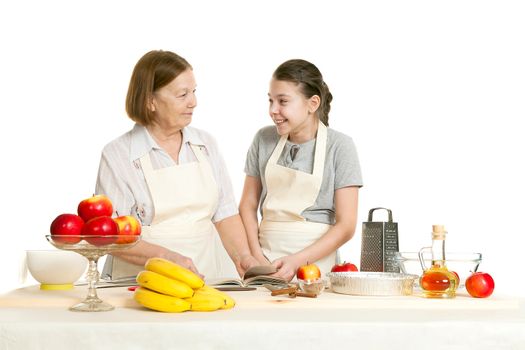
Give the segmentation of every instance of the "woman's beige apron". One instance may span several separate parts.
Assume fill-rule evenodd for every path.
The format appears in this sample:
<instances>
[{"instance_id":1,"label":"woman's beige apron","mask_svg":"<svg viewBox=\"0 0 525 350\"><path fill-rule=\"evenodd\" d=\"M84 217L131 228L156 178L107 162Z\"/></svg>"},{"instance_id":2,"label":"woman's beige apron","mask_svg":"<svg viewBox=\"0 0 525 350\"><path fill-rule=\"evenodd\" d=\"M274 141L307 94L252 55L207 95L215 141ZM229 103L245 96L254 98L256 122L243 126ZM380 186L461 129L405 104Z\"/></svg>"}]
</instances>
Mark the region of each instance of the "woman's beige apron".
<instances>
[{"instance_id":1,"label":"woman's beige apron","mask_svg":"<svg viewBox=\"0 0 525 350\"><path fill-rule=\"evenodd\" d=\"M315 149L313 170L311 174L289 168L276 164L287 141L289 135L282 135L266 166L265 177L267 192L263 207L263 219L259 228L259 239L263 252L270 261L295 253L312 244L325 234L331 226L327 224L309 222L301 215L303 211L314 204L318 196L322 183L326 151L327 129L323 123L319 122ZM336 252L335 252L315 262L323 274L330 271L336 260Z\"/></svg>"},{"instance_id":2,"label":"woman's beige apron","mask_svg":"<svg viewBox=\"0 0 525 350\"><path fill-rule=\"evenodd\" d=\"M208 278L224 277L233 273L237 276L233 265L222 245L220 238L211 219L216 209L218 201L218 189L209 162L199 146L190 145L198 161L153 170L149 153L139 159L152 199L155 211L151 225L142 227L142 240L159 245L191 258L201 274ZM139 266L130 264L118 258L113 258L112 280L136 275L143 268Z\"/></svg>"}]
</instances>

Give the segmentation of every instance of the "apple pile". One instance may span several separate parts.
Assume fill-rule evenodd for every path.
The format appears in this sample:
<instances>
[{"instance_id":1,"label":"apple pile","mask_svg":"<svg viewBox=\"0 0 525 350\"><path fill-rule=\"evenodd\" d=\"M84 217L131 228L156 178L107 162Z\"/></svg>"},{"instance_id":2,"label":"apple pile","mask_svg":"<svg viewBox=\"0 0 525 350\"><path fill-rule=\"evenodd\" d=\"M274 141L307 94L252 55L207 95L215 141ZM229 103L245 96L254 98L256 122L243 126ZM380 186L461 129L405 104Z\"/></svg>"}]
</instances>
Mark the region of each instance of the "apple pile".
<instances>
[{"instance_id":1,"label":"apple pile","mask_svg":"<svg viewBox=\"0 0 525 350\"><path fill-rule=\"evenodd\" d=\"M130 243L134 241L133 236L141 235L141 224L137 219L129 215L112 218L113 210L113 206L109 198L103 195L95 195L80 202L77 209L77 214L62 214L57 216L50 225L50 232L54 241L67 244L74 244L79 242L83 239L89 243L98 246L114 243L121 244Z\"/></svg>"}]
</instances>

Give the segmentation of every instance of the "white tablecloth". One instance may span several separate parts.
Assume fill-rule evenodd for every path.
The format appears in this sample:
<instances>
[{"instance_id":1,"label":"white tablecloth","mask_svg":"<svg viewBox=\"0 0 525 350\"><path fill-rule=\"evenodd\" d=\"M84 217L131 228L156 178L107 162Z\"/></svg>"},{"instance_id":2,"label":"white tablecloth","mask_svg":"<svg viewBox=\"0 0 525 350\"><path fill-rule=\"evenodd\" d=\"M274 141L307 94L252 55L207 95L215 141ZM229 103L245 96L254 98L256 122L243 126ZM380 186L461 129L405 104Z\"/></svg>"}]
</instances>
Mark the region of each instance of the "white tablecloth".
<instances>
[{"instance_id":1,"label":"white tablecloth","mask_svg":"<svg viewBox=\"0 0 525 350\"><path fill-rule=\"evenodd\" d=\"M341 295L327 291L315 299L305 298L272 297L267 290L228 292L237 302L235 309L212 312L188 312L177 314L161 313L148 310L135 303L127 288L111 288L98 290L99 297L117 307L114 311L95 313L71 312L68 307L80 301L87 294L84 286L68 291L42 291L35 286L16 290L0 296L0 350L28 349L156 349L278 349L443 349L525 349L525 299L495 295L486 299L475 299L461 293L457 298L448 300L425 299L417 296L397 297L369 297Z\"/></svg>"}]
</instances>

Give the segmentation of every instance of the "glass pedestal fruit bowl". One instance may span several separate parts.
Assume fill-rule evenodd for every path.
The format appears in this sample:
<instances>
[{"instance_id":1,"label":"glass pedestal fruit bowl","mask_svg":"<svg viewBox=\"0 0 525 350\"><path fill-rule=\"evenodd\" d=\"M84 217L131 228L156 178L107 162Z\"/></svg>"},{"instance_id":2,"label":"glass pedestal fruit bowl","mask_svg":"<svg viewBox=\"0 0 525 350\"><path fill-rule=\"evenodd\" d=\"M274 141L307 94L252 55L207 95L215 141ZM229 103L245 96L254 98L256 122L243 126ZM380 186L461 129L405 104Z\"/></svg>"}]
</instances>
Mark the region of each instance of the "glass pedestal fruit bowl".
<instances>
[{"instance_id":1,"label":"glass pedestal fruit bowl","mask_svg":"<svg viewBox=\"0 0 525 350\"><path fill-rule=\"evenodd\" d=\"M88 293L86 298L80 303L68 308L73 311L85 311L92 312L113 310L115 307L107 303L98 298L95 286L98 282L100 276L97 265L99 258L109 253L131 248L133 246L137 244L140 239L140 235L113 235L103 236L81 235L46 235L46 239L54 246L58 249L75 252L87 258L89 262L86 278L88 287Z\"/></svg>"}]
</instances>

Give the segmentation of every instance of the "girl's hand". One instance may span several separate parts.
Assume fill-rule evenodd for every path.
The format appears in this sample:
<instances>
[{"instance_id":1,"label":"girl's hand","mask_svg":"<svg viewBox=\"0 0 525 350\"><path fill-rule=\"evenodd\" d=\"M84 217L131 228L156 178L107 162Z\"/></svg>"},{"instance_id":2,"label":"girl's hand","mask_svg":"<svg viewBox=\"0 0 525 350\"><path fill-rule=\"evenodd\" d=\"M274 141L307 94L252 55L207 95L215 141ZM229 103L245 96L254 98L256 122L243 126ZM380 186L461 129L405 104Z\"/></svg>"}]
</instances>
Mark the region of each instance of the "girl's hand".
<instances>
[{"instance_id":1,"label":"girl's hand","mask_svg":"<svg viewBox=\"0 0 525 350\"><path fill-rule=\"evenodd\" d=\"M270 262L262 252L262 250L260 254L258 254L254 255L254 258L258 261L258 265L263 265L263 266L267 265L271 265L271 263Z\"/></svg>"},{"instance_id":2,"label":"girl's hand","mask_svg":"<svg viewBox=\"0 0 525 350\"><path fill-rule=\"evenodd\" d=\"M281 277L287 281L291 281L295 277L297 270L300 266L300 262L292 255L287 256L277 259L271 264L276 267L278 271L271 276Z\"/></svg>"},{"instance_id":3,"label":"girl's hand","mask_svg":"<svg viewBox=\"0 0 525 350\"><path fill-rule=\"evenodd\" d=\"M258 261L258 265L263 265L261 266L269 265L271 264L267 257L264 254L259 244L256 248L252 249L251 250L252 256Z\"/></svg>"},{"instance_id":4,"label":"girl's hand","mask_svg":"<svg viewBox=\"0 0 525 350\"><path fill-rule=\"evenodd\" d=\"M236 264L236 268L240 276L242 277L249 268L260 265L259 260L254 257L251 255L245 254L247 255L242 255L239 260L238 264Z\"/></svg>"}]
</instances>

